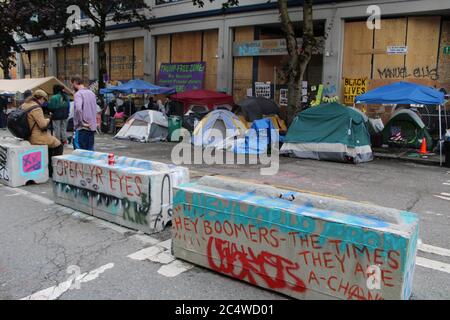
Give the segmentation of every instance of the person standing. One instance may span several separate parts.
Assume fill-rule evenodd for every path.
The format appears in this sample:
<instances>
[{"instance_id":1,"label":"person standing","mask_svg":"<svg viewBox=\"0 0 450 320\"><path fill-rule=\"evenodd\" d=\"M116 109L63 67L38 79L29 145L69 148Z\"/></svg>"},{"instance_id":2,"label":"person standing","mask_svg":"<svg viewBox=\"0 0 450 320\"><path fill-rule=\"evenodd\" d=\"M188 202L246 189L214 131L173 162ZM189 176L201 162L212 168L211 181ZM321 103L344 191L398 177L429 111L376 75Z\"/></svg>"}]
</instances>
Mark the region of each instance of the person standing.
<instances>
[{"instance_id":1,"label":"person standing","mask_svg":"<svg viewBox=\"0 0 450 320\"><path fill-rule=\"evenodd\" d=\"M95 135L97 128L97 122L96 118L97 114L97 103L95 94L90 90L84 86L82 78L78 76L71 77L72 86L76 92L74 98L74 130L76 134L77 143L80 149L94 151Z\"/></svg>"},{"instance_id":2,"label":"person standing","mask_svg":"<svg viewBox=\"0 0 450 320\"><path fill-rule=\"evenodd\" d=\"M53 95L50 100L48 108L52 115L54 134L63 144L67 144L67 127L70 108L70 102L69 98L65 92L63 87L59 85L55 85L53 88Z\"/></svg>"},{"instance_id":3,"label":"person standing","mask_svg":"<svg viewBox=\"0 0 450 320\"><path fill-rule=\"evenodd\" d=\"M36 90L32 96L27 98L20 108L26 111L32 109L27 116L28 124L31 129L31 135L27 140L33 145L47 145L49 152L49 163L48 167L49 171L49 175L51 178L53 173L52 162L52 158L63 154L64 146L56 137L52 136L48 130L51 120L45 118L42 106L48 101L48 96L46 92L42 90Z\"/></svg>"}]
</instances>

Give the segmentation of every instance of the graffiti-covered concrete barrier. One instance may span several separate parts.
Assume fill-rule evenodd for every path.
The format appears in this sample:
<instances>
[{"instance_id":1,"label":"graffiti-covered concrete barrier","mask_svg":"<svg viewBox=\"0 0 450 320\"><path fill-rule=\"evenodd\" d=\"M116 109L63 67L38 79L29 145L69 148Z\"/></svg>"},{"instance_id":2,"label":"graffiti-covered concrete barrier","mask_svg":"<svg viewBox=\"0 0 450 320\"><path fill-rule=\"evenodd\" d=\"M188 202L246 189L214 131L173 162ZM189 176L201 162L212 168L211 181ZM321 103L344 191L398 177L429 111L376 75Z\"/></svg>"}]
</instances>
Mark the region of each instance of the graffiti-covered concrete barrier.
<instances>
[{"instance_id":1,"label":"graffiti-covered concrete barrier","mask_svg":"<svg viewBox=\"0 0 450 320\"><path fill-rule=\"evenodd\" d=\"M78 150L69 155L55 157L52 163L54 170L54 192L57 203L112 222L123 226L150 234L162 231L171 220L172 214L173 187L183 183L189 182L189 173L187 168L149 161L116 156L114 165L108 165L108 154Z\"/></svg>"},{"instance_id":2,"label":"graffiti-covered concrete barrier","mask_svg":"<svg viewBox=\"0 0 450 320\"><path fill-rule=\"evenodd\" d=\"M395 210L289 191L216 177L205 177L194 183L183 184L175 188L173 223L173 250L176 257L238 279L300 299L410 299L418 237L418 219L415 214Z\"/></svg>"},{"instance_id":3,"label":"graffiti-covered concrete barrier","mask_svg":"<svg viewBox=\"0 0 450 320\"><path fill-rule=\"evenodd\" d=\"M35 146L26 141L22 141L11 137L6 137L1 139L0 140L0 183L13 187L18 187L23 186L30 182L38 184L47 182L49 178L48 167L48 150L47 146Z\"/></svg>"}]
</instances>

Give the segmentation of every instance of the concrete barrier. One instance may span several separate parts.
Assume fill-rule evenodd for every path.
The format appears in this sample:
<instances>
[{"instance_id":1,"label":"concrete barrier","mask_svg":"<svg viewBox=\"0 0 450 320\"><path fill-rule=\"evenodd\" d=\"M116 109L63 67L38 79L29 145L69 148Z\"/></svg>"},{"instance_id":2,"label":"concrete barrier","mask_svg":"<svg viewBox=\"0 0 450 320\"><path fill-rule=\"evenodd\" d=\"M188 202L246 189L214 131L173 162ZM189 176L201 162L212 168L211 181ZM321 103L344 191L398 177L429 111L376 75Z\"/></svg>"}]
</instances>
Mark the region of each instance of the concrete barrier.
<instances>
[{"instance_id":1,"label":"concrete barrier","mask_svg":"<svg viewBox=\"0 0 450 320\"><path fill-rule=\"evenodd\" d=\"M173 250L176 257L238 279L300 299L349 299L353 300L410 299L417 248L419 220L415 214L396 210L322 197L216 177L205 177L194 183L184 184L175 188L173 224Z\"/></svg>"},{"instance_id":2,"label":"concrete barrier","mask_svg":"<svg viewBox=\"0 0 450 320\"><path fill-rule=\"evenodd\" d=\"M124 157L116 157L115 166L108 165L108 154L77 150L70 155L54 157L52 165L54 169L54 192L57 203L112 222L123 226L150 234L162 231L171 220L172 212L173 187L182 183L189 182L189 173L187 168L144 160L135 159Z\"/></svg>"},{"instance_id":3,"label":"concrete barrier","mask_svg":"<svg viewBox=\"0 0 450 320\"><path fill-rule=\"evenodd\" d=\"M38 184L47 182L49 178L48 167L48 150L47 146L35 146L26 141L22 141L11 137L5 137L0 139L0 183L13 187L18 187L23 186L30 182Z\"/></svg>"}]
</instances>

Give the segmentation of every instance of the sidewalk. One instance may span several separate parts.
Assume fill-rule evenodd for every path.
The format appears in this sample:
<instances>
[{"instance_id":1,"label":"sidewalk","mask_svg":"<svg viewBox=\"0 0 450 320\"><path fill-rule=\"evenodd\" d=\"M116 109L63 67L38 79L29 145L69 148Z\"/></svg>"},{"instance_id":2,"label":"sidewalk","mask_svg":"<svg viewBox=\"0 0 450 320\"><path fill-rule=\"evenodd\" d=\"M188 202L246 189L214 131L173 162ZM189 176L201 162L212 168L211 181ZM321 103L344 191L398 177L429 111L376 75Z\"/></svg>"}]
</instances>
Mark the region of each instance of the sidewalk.
<instances>
[{"instance_id":1,"label":"sidewalk","mask_svg":"<svg viewBox=\"0 0 450 320\"><path fill-rule=\"evenodd\" d=\"M390 149L382 148L373 148L375 158L395 160L404 161L426 165L435 166L440 166L440 158L439 154L431 153L424 156L420 155L417 150L411 149L400 149L388 148ZM445 155L443 155L442 161L444 166L445 159Z\"/></svg>"}]
</instances>

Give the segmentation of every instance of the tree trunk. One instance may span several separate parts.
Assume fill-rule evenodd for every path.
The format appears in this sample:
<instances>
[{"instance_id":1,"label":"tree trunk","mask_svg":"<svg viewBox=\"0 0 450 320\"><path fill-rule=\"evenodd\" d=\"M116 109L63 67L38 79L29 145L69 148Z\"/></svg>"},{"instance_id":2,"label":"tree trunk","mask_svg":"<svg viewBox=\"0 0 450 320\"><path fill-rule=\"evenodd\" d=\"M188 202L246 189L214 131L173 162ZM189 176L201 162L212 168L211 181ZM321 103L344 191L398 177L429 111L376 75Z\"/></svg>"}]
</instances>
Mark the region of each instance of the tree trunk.
<instances>
[{"instance_id":1,"label":"tree trunk","mask_svg":"<svg viewBox=\"0 0 450 320\"><path fill-rule=\"evenodd\" d=\"M98 49L99 73L98 72L99 78L98 80L99 84L99 90L105 88L105 83L104 79L106 74L107 76L107 72L106 57L107 57L106 52L105 37L103 37L105 36L99 37Z\"/></svg>"},{"instance_id":2,"label":"tree trunk","mask_svg":"<svg viewBox=\"0 0 450 320\"><path fill-rule=\"evenodd\" d=\"M305 0L303 6L303 42L301 50L300 48L295 33L294 25L290 18L288 10L288 0L279 0L278 4L282 27L286 40L288 54L290 58L287 69L288 89L287 124L290 125L299 111L301 103L299 97L301 90L301 82L312 55L312 51L315 44L315 41L313 29L313 17L312 6L313 0Z\"/></svg>"}]
</instances>

